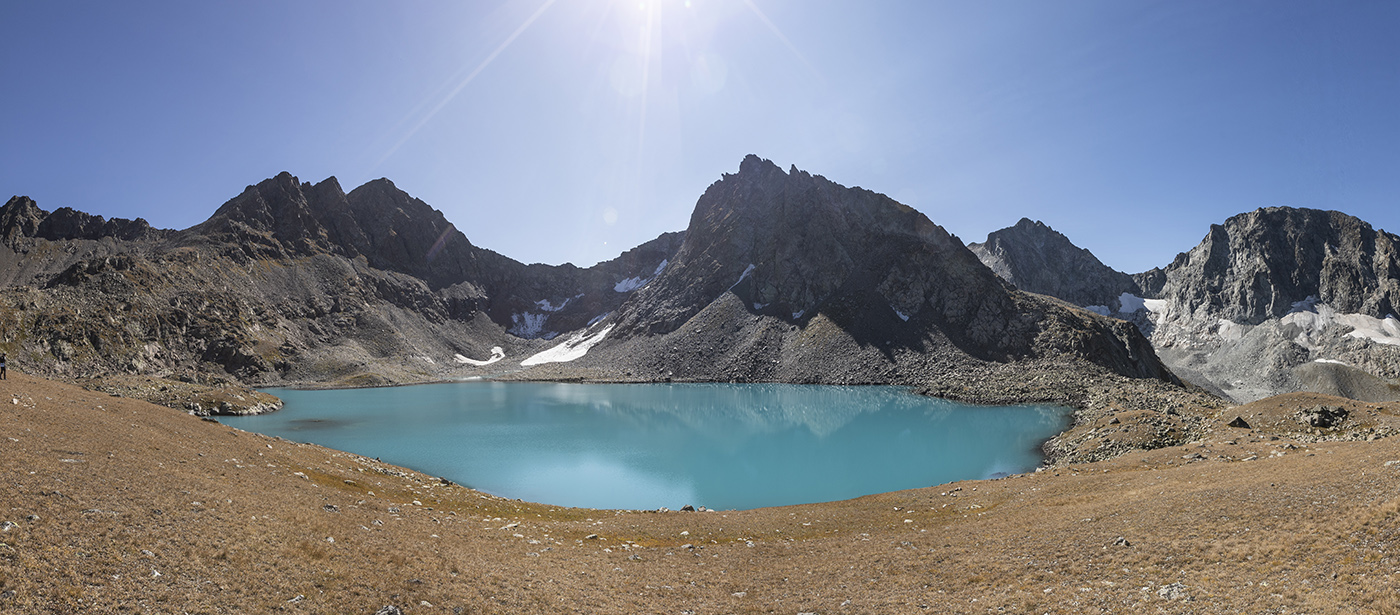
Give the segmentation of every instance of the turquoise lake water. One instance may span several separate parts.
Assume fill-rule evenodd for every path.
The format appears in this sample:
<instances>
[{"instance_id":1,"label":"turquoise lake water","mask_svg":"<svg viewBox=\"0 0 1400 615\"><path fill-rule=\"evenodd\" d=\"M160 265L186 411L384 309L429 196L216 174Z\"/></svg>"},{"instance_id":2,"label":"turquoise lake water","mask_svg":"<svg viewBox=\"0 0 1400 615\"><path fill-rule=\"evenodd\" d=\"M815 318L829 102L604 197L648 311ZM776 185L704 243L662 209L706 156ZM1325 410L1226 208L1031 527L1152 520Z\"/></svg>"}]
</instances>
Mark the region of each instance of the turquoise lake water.
<instances>
[{"instance_id":1,"label":"turquoise lake water","mask_svg":"<svg viewBox=\"0 0 1400 615\"><path fill-rule=\"evenodd\" d=\"M1069 410L1051 406L977 407L919 396L900 388L757 384L658 384L630 385L466 382L386 388L312 391L274 390L287 403L283 410L264 416L219 418L230 426L375 457L504 497L565 506L638 509L677 508L687 504L720 509L738 509L839 500L876 493L1029 471L1043 460L1038 445L1067 426Z\"/></svg>"}]
</instances>

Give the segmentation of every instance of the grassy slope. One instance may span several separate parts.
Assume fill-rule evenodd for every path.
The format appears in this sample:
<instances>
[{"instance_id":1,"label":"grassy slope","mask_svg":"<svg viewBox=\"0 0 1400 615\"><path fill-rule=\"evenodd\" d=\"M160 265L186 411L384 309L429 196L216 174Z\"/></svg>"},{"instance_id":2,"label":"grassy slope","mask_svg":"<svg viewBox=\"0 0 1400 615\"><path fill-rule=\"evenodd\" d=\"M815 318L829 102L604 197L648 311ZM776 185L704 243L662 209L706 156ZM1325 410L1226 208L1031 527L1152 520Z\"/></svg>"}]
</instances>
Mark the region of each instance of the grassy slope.
<instances>
[{"instance_id":1,"label":"grassy slope","mask_svg":"<svg viewBox=\"0 0 1400 615\"><path fill-rule=\"evenodd\" d=\"M1397 609L1393 545L1400 536L1400 463L1400 439L1306 444L1218 426L1203 442L994 481L975 481L817 505L735 512L645 513L567 509L500 499L346 453L245 433L164 408L13 373L0 387L0 519L18 524L0 534L0 612L27 613L131 612L136 613L371 613L389 603L409 613L954 612L1391 612ZM1400 405L1372 406L1370 421L1393 422Z\"/></svg>"}]
</instances>

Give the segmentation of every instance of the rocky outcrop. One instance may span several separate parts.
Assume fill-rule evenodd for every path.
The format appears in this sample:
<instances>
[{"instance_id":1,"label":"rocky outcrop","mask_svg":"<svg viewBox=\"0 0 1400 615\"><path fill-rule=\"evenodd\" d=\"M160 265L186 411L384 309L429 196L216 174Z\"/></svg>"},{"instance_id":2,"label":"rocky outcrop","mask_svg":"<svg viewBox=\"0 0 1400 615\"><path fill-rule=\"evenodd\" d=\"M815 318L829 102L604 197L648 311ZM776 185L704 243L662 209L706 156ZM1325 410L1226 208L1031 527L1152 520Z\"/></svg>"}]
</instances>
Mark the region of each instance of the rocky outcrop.
<instances>
[{"instance_id":1,"label":"rocky outcrop","mask_svg":"<svg viewBox=\"0 0 1400 615\"><path fill-rule=\"evenodd\" d=\"M985 242L969 244L969 249L996 274L1020 290L1053 296L1080 306L1101 306L1105 312L1117 313L1121 307L1120 296L1124 293L1141 296L1142 291L1133 277L1108 267L1087 250L1074 245L1068 238L1041 222L1023 218L1015 225L989 234Z\"/></svg>"},{"instance_id":2,"label":"rocky outcrop","mask_svg":"<svg viewBox=\"0 0 1400 615\"><path fill-rule=\"evenodd\" d=\"M132 220L121 218L104 219L101 215L92 215L65 207L60 208L51 213L39 208L33 200L24 196L14 196L0 210L0 242L13 249L22 238L36 238L54 241L67 240L98 240L109 238L125 241L141 241L158 240L168 235L170 231L152 228L142 217Z\"/></svg>"}]
</instances>

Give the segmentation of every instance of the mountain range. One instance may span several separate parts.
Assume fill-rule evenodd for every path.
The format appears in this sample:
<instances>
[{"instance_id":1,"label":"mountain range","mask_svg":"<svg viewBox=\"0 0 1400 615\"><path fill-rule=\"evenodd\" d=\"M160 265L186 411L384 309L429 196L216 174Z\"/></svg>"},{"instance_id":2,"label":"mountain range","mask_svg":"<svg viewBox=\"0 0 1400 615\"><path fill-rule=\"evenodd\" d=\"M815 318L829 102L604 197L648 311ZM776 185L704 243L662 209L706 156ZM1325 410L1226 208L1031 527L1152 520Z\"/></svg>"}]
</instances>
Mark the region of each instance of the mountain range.
<instances>
[{"instance_id":1,"label":"mountain range","mask_svg":"<svg viewBox=\"0 0 1400 615\"><path fill-rule=\"evenodd\" d=\"M990 234L986 243L970 246L989 267L1020 289L1058 297L1098 312L1137 323L1151 339L1155 350L1175 374L1232 401L1246 402L1281 393L1300 391L1320 392L1365 401L1400 400L1400 320L1395 319L1400 297L1400 238L1341 212L1272 206L1241 214L1211 227L1203 241L1165 266L1131 276L1111 269L1042 223L1023 220L1016 225Z\"/></svg>"},{"instance_id":2,"label":"mountain range","mask_svg":"<svg viewBox=\"0 0 1400 615\"><path fill-rule=\"evenodd\" d=\"M920 213L883 195L749 156L700 195L687 230L666 234L595 266L525 264L475 245L438 211L382 178L345 192L335 178L306 184L286 172L248 187L199 224L183 230L156 229L143 220L109 219L65 208L47 212L26 196L12 197L0 210L0 346L19 369L79 381L138 376L212 386L367 386L474 377L611 381L743 381L909 385L939 396L986 402L1043 401L1090 405L1107 390L1129 386L1170 395L1196 385L1233 400L1247 400L1274 391L1314 389L1388 399L1399 367L1389 340L1398 293L1395 238L1345 214L1276 208L1233 217L1168 266L1133 276L1115 271L1043 224L1026 220L968 246Z\"/></svg>"}]
</instances>

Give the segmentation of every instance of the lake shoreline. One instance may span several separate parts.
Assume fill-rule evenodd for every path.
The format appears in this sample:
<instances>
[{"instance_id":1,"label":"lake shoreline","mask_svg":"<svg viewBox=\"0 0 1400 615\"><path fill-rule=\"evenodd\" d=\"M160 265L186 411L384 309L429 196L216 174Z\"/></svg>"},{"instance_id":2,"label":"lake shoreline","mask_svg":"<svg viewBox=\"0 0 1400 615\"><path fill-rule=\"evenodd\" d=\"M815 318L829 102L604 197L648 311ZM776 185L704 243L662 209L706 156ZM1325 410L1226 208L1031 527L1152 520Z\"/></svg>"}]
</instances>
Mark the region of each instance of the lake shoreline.
<instances>
[{"instance_id":1,"label":"lake shoreline","mask_svg":"<svg viewBox=\"0 0 1400 615\"><path fill-rule=\"evenodd\" d=\"M1359 535L1388 540L1400 477L1385 462L1400 459L1400 439L1316 443L1270 427L1293 412L1320 404L1346 404L1353 417L1371 417L1376 435L1400 422L1400 404L1367 405L1307 394L1240 408L1255 430L1211 422L1198 442L992 480L969 481L820 504L713 513L645 513L564 508L500 498L357 455L240 431L174 410L13 373L0 387L0 450L7 462L0 469L0 525L0 609L37 613L115 611L125 604L208 612L372 613L391 603L408 612L542 612L572 603L595 613L792 611L797 612L963 612L1008 605L1029 612L1063 611L1256 612L1284 609L1318 613L1381 612L1394 606L1393 566Z\"/></svg>"}]
</instances>

